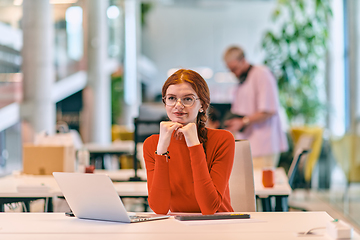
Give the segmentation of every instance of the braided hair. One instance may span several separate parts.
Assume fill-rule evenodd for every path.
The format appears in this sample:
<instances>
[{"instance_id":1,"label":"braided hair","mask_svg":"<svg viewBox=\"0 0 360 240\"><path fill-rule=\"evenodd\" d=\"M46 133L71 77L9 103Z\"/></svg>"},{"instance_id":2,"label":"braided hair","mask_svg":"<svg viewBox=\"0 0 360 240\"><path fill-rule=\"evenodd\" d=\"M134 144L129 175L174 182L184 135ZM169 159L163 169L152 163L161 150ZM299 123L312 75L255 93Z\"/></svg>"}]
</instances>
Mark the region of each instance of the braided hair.
<instances>
[{"instance_id":1,"label":"braided hair","mask_svg":"<svg viewBox=\"0 0 360 240\"><path fill-rule=\"evenodd\" d=\"M205 151L206 152L205 148L205 144L208 140L207 135L207 130L205 126L207 119L206 113L210 103L210 92L207 84L200 74L192 70L184 69L180 69L173 74L167 79L162 88L162 97L165 97L167 89L171 85L179 84L185 82L190 84L200 99L203 111L198 113L196 121L198 135L200 143L202 143Z\"/></svg>"}]
</instances>

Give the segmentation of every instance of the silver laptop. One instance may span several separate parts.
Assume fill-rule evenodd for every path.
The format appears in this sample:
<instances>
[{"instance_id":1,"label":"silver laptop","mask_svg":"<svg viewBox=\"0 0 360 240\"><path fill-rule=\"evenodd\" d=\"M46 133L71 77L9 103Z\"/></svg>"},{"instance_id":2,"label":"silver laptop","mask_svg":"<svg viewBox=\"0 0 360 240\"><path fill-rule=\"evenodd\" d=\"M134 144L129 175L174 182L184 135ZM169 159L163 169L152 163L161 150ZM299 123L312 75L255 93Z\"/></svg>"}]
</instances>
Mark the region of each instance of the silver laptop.
<instances>
[{"instance_id":1,"label":"silver laptop","mask_svg":"<svg viewBox=\"0 0 360 240\"><path fill-rule=\"evenodd\" d=\"M101 174L77 173L53 172L53 174L69 206L76 217L84 219L89 219L122 222L128 223L133 222L138 222L161 219L168 218L168 215L150 214L128 214L111 180L107 175Z\"/></svg>"}]
</instances>

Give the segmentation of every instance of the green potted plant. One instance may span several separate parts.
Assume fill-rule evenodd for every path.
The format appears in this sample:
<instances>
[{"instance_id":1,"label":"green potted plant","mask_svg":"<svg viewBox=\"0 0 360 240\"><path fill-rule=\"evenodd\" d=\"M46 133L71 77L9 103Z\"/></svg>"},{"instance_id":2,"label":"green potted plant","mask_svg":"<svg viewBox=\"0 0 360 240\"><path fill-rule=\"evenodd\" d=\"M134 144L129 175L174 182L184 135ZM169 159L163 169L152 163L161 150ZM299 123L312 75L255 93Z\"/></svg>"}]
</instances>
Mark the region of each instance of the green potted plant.
<instances>
[{"instance_id":1,"label":"green potted plant","mask_svg":"<svg viewBox=\"0 0 360 240\"><path fill-rule=\"evenodd\" d=\"M124 92L123 81L123 74L121 69L111 75L111 100L112 120L112 124L119 124L120 122L121 115L122 111L123 99Z\"/></svg>"},{"instance_id":2,"label":"green potted plant","mask_svg":"<svg viewBox=\"0 0 360 240\"><path fill-rule=\"evenodd\" d=\"M299 122L303 124L310 124L318 122L319 118L325 113L325 104L319 97L319 86L324 84L325 62L328 43L328 21L332 14L330 4L330 0L278 0L276 8L272 16L273 22L281 29L270 30L266 32L262 42L262 46L265 52L265 59L264 63L272 70L278 81L280 101L286 112L290 123Z\"/></svg>"}]
</instances>

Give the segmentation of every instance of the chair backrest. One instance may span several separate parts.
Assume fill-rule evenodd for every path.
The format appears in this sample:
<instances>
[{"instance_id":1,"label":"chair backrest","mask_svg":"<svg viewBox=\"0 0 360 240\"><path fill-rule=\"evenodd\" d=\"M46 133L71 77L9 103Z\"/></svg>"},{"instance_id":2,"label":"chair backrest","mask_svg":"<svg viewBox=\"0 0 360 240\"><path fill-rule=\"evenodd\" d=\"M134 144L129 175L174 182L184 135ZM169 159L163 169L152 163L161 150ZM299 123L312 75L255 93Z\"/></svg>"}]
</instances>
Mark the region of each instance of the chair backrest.
<instances>
[{"instance_id":1,"label":"chair backrest","mask_svg":"<svg viewBox=\"0 0 360 240\"><path fill-rule=\"evenodd\" d=\"M235 149L234 162L232 171L229 182L230 192L231 204L235 212L256 212L255 198L254 179L252 156L251 153L250 145L249 141L245 140L235 140Z\"/></svg>"},{"instance_id":2,"label":"chair backrest","mask_svg":"<svg viewBox=\"0 0 360 240\"><path fill-rule=\"evenodd\" d=\"M294 183L295 177L299 167L300 162L304 156L310 152L310 150L306 149L298 149L294 156L292 163L289 169L288 174L289 184L292 189L294 189Z\"/></svg>"},{"instance_id":3,"label":"chair backrest","mask_svg":"<svg viewBox=\"0 0 360 240\"><path fill-rule=\"evenodd\" d=\"M144 120L136 118L134 118L134 142L137 143L144 142L146 138L147 138L153 134L159 134L160 128L160 123L162 120L163 119L153 120Z\"/></svg>"},{"instance_id":4,"label":"chair backrest","mask_svg":"<svg viewBox=\"0 0 360 240\"><path fill-rule=\"evenodd\" d=\"M139 110L139 114L138 118L134 119L134 125L136 132L134 137L134 141L139 142L144 142L146 138L154 134L158 134L160 127L160 122L168 120L166 110L163 103L161 102L159 103L144 103L140 105Z\"/></svg>"},{"instance_id":5,"label":"chair backrest","mask_svg":"<svg viewBox=\"0 0 360 240\"><path fill-rule=\"evenodd\" d=\"M348 184L355 182L360 182L360 147L359 149L360 143L360 133L348 133L339 138L337 137L331 137L331 150L333 154L338 165L340 166L346 177Z\"/></svg>"},{"instance_id":6,"label":"chair backrest","mask_svg":"<svg viewBox=\"0 0 360 240\"><path fill-rule=\"evenodd\" d=\"M289 185L290 185L292 189L301 186L301 183L304 184L305 178L304 179L305 166L307 161L308 155L311 151L312 143L313 145L314 138L312 135L308 134L302 134L298 139L297 143L294 147L294 156L288 172ZM301 173L302 175L299 174Z\"/></svg>"},{"instance_id":7,"label":"chair backrest","mask_svg":"<svg viewBox=\"0 0 360 240\"><path fill-rule=\"evenodd\" d=\"M138 180L137 178L138 162L140 162L141 167L144 168L145 164L144 165L144 160L142 154L142 144L145 140L145 139L153 134L158 134L160 129L160 122L164 119L154 120L141 120L137 118L134 118L134 149L133 162L133 166L135 173L135 177L133 178Z\"/></svg>"},{"instance_id":8,"label":"chair backrest","mask_svg":"<svg viewBox=\"0 0 360 240\"><path fill-rule=\"evenodd\" d=\"M307 157L306 163L303 168L304 176L304 183L309 184L312 176L313 170L319 158L321 151L323 139L323 131L324 129L320 127L313 127L303 126L301 127L293 127L288 130L290 131L295 147L297 146L299 141L304 139L301 138L308 138L308 140L311 140L311 144L309 148L305 148L307 149L311 149L311 152Z\"/></svg>"}]
</instances>

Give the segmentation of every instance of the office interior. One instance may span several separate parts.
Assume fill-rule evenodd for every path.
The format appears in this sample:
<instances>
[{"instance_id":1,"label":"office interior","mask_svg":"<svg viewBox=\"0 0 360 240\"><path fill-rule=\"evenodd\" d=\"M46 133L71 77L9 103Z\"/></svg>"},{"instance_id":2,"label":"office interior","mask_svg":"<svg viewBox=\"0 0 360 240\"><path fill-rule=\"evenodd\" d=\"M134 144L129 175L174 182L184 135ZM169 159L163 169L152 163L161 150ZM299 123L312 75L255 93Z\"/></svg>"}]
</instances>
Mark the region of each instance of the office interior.
<instances>
[{"instance_id":1,"label":"office interior","mask_svg":"<svg viewBox=\"0 0 360 240\"><path fill-rule=\"evenodd\" d=\"M161 88L164 81L178 68L188 68L199 72L209 84L212 105L227 108L231 102L232 89L238 83L222 61L222 55L228 45L235 44L242 46L245 50L247 58L252 64L265 64L267 53L263 43L267 31L278 34L289 17L285 14L278 20L273 20L273 15L276 10L286 11L278 5L286 1L264 0L32 0L0 0L0 175L5 176L23 170L22 160L23 144L34 142L36 135L43 131L53 135L64 125L78 132L83 143L110 144L114 141L132 140L134 129L134 118L145 116L155 121L164 114L161 101ZM360 60L360 2L356 0L338 0L324 1L308 0L307 10L310 17L316 4L325 5L332 11L327 20L326 48L315 50L314 54L321 56L315 64L319 71L309 80L315 82L316 92L304 86L303 91L316 94L322 107L310 122L302 116L289 119L285 109L282 114L283 128L287 131L292 148L281 156L280 165L288 170L296 141L295 135L300 128L307 134L313 134L318 144L312 151L316 156L304 163L301 181L290 197L291 202L310 211L323 210L333 211L360 229L360 151L360 72L358 67ZM114 168L121 167L120 159ZM296 34L290 29L288 34Z\"/></svg>"}]
</instances>

